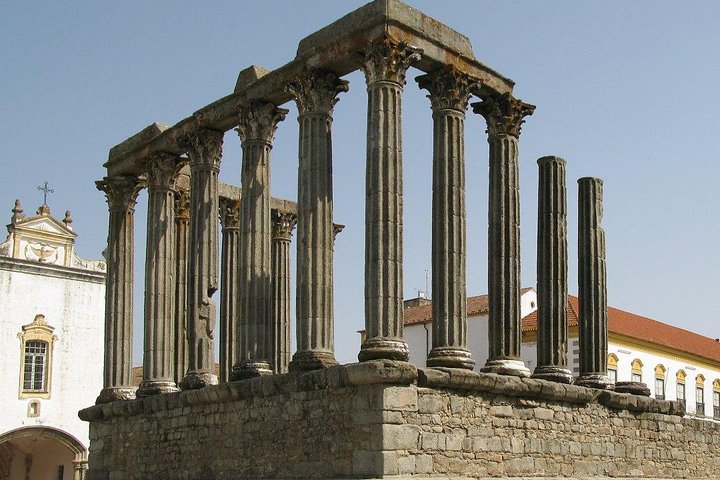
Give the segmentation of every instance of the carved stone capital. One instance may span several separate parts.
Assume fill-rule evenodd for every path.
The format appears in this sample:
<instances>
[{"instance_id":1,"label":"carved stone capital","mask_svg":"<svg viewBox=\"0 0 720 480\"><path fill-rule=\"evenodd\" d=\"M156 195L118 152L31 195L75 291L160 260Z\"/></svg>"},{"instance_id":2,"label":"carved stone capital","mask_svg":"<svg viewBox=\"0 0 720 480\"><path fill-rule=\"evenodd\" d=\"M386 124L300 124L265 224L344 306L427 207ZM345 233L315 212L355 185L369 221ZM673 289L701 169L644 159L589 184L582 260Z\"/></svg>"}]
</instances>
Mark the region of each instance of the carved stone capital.
<instances>
[{"instance_id":1,"label":"carved stone capital","mask_svg":"<svg viewBox=\"0 0 720 480\"><path fill-rule=\"evenodd\" d=\"M205 128L201 128L195 134L189 135L181 139L180 144L183 148L186 148L190 162L191 171L197 168L207 168L215 171L219 171L221 161L224 132Z\"/></svg>"},{"instance_id":2,"label":"carved stone capital","mask_svg":"<svg viewBox=\"0 0 720 480\"><path fill-rule=\"evenodd\" d=\"M340 224L333 224L333 240L335 240L338 234L342 232L344 230L345 226L346 225Z\"/></svg>"},{"instance_id":3,"label":"carved stone capital","mask_svg":"<svg viewBox=\"0 0 720 480\"><path fill-rule=\"evenodd\" d=\"M292 234L292 230L295 228L297 221L297 216L293 213L276 210L272 210L272 238L280 240L290 240Z\"/></svg>"},{"instance_id":4,"label":"carved stone capital","mask_svg":"<svg viewBox=\"0 0 720 480\"><path fill-rule=\"evenodd\" d=\"M240 209L240 201L224 198L219 198L219 213L222 230L239 229Z\"/></svg>"},{"instance_id":5,"label":"carved stone capital","mask_svg":"<svg viewBox=\"0 0 720 480\"><path fill-rule=\"evenodd\" d=\"M175 180L181 168L185 165L186 161L174 155L159 152L154 154L148 159L147 164L148 171L147 178L148 189L152 191L163 190L170 190L174 188Z\"/></svg>"},{"instance_id":6,"label":"carved stone capital","mask_svg":"<svg viewBox=\"0 0 720 480\"><path fill-rule=\"evenodd\" d=\"M393 82L404 86L407 70L412 63L419 61L424 50L409 45L405 42L396 40L387 34L384 38L369 44L367 48L361 53L360 67L365 74L368 87L377 82L382 81Z\"/></svg>"},{"instance_id":7,"label":"carved stone capital","mask_svg":"<svg viewBox=\"0 0 720 480\"><path fill-rule=\"evenodd\" d=\"M107 178L96 182L96 187L105 193L108 204L110 210L133 211L136 203L137 197L140 191L145 185L145 180L138 177L126 176Z\"/></svg>"},{"instance_id":8,"label":"carved stone capital","mask_svg":"<svg viewBox=\"0 0 720 480\"><path fill-rule=\"evenodd\" d=\"M464 113L466 111L471 93L479 87L479 83L467 75L459 71L450 65L430 73L417 77L416 80L420 88L428 90L432 108L435 112L448 109L460 111Z\"/></svg>"},{"instance_id":9,"label":"carved stone capital","mask_svg":"<svg viewBox=\"0 0 720 480\"><path fill-rule=\"evenodd\" d=\"M175 216L176 222L180 223L184 222L185 223L189 222L190 218L190 196L189 191L184 190L180 190L175 193Z\"/></svg>"},{"instance_id":10,"label":"carved stone capital","mask_svg":"<svg viewBox=\"0 0 720 480\"><path fill-rule=\"evenodd\" d=\"M299 75L286 86L285 90L293 95L300 115L310 113L319 113L331 115L335 104L339 101L337 95L348 91L349 82L338 78L335 73L312 70Z\"/></svg>"},{"instance_id":11,"label":"carved stone capital","mask_svg":"<svg viewBox=\"0 0 720 480\"><path fill-rule=\"evenodd\" d=\"M525 103L507 93L497 97L489 97L480 102L472 104L474 113L482 115L486 119L487 125L487 133L492 136L507 135L515 137L519 137L521 127L524 122L524 117L532 115L536 107L533 105Z\"/></svg>"},{"instance_id":12,"label":"carved stone capital","mask_svg":"<svg viewBox=\"0 0 720 480\"><path fill-rule=\"evenodd\" d=\"M253 102L249 105L243 104L238 107L239 123L236 129L242 142L253 141L261 141L271 145L274 138L278 123L284 120L288 112L288 109L278 108L273 103Z\"/></svg>"}]
</instances>

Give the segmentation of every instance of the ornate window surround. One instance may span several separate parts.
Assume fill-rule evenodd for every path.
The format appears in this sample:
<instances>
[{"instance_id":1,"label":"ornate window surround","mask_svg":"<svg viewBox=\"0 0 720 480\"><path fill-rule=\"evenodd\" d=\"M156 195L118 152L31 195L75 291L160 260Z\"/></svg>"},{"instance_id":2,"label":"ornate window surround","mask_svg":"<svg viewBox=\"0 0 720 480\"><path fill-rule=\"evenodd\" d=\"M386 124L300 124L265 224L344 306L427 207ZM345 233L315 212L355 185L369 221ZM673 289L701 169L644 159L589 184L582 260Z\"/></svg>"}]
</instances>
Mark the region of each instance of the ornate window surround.
<instances>
[{"instance_id":1,"label":"ornate window surround","mask_svg":"<svg viewBox=\"0 0 720 480\"><path fill-rule=\"evenodd\" d=\"M53 335L54 327L48 325L43 314L37 314L32 322L29 324L22 326L22 332L17 335L20 340L19 384L18 387L19 395L19 399L36 398L49 399L51 394L52 364L53 345L57 337ZM45 365L44 389L40 391L24 389L24 371L26 343L30 341L38 341L45 342L47 346Z\"/></svg>"}]
</instances>

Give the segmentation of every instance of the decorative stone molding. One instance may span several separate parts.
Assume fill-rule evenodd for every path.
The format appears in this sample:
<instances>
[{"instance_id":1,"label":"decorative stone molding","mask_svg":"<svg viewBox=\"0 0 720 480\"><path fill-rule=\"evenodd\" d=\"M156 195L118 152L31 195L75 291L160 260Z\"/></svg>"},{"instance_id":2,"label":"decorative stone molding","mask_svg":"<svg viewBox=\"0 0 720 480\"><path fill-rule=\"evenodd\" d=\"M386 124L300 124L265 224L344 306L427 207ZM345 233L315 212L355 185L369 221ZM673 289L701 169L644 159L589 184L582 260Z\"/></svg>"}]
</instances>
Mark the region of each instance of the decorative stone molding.
<instances>
[{"instance_id":1,"label":"decorative stone molding","mask_svg":"<svg viewBox=\"0 0 720 480\"><path fill-rule=\"evenodd\" d=\"M405 42L397 40L387 34L383 38L372 43L360 54L361 58L360 67L365 74L368 87L377 82L393 82L399 85L405 85L408 67L422 58L423 50L409 45Z\"/></svg>"},{"instance_id":2,"label":"decorative stone molding","mask_svg":"<svg viewBox=\"0 0 720 480\"><path fill-rule=\"evenodd\" d=\"M236 130L242 142L255 141L261 141L271 146L274 139L278 124L285 119L289 110L278 107L271 103L253 102L250 105L242 104L238 106L238 114L239 122Z\"/></svg>"},{"instance_id":3,"label":"decorative stone molding","mask_svg":"<svg viewBox=\"0 0 720 480\"><path fill-rule=\"evenodd\" d=\"M508 93L495 97L489 97L480 102L472 104L474 113L482 115L486 119L487 125L487 133L491 136L496 136L505 135L517 138L520 133L522 124L525 122L524 117L532 115L536 107L533 105L525 103Z\"/></svg>"},{"instance_id":4,"label":"decorative stone molding","mask_svg":"<svg viewBox=\"0 0 720 480\"><path fill-rule=\"evenodd\" d=\"M451 65L449 65L432 73L416 77L419 88L428 90L430 93L427 97L430 99L433 112L449 109L463 112L467 111L470 95L479 88L480 82L473 79L466 74L459 71Z\"/></svg>"},{"instance_id":5,"label":"decorative stone molding","mask_svg":"<svg viewBox=\"0 0 720 480\"><path fill-rule=\"evenodd\" d=\"M20 340L20 350L19 398L42 398L47 399L51 397L52 362L54 342L58 337L53 334L54 328L47 323L46 318L43 314L37 314L31 323L22 326L22 332L18 333L18 337ZM44 368L43 387L41 391L24 389L24 371L26 343L30 341L39 341L46 345L46 349L43 368Z\"/></svg>"},{"instance_id":6,"label":"decorative stone molding","mask_svg":"<svg viewBox=\"0 0 720 480\"><path fill-rule=\"evenodd\" d=\"M337 75L331 72L325 72L310 70L298 76L290 83L286 86L286 91L292 94L295 100L300 115L311 113L319 113L328 115L332 115L335 104L339 101L338 94L347 92L349 87L349 82L338 78Z\"/></svg>"}]
</instances>

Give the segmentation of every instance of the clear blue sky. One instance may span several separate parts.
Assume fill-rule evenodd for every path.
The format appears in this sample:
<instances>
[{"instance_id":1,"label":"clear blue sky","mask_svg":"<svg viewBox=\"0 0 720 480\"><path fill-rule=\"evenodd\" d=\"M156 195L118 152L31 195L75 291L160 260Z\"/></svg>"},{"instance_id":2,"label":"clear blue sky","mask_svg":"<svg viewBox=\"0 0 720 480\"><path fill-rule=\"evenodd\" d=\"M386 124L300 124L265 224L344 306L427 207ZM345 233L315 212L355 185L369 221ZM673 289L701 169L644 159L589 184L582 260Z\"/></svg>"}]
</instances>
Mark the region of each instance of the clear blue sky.
<instances>
[{"instance_id":1,"label":"clear blue sky","mask_svg":"<svg viewBox=\"0 0 720 480\"><path fill-rule=\"evenodd\" d=\"M568 161L570 257L570 292L576 292L577 177L604 177L609 290L610 305L719 338L719 314L714 302L720 298L719 154L720 2L693 2L679 6L670 2L501 2L416 0L409 3L469 37L478 59L516 81L515 95L539 107L523 128L520 142L522 222L522 284L535 285L536 158L557 154ZM0 207L9 222L14 199L19 197L30 214L43 200L36 187L47 179L55 190L48 201L56 216L71 208L79 238L77 250L85 258L99 258L106 241L107 210L103 195L95 189L93 181L102 177L108 149L154 121L172 124L233 89L238 71L252 64L274 69L291 60L300 39L361 5L363 1L267 1L259 2L78 2L56 3L4 2L0 30ZM336 351L341 362L354 361L359 347L356 331L363 327L363 283L365 86L363 76L355 72L335 111L335 221L348 225L336 242ZM405 297L425 289L425 270L430 267L431 187L431 115L428 101L413 81L418 72L411 70L404 100L405 230ZM487 151L483 119L469 112L466 127L468 234L468 295L486 293ZM292 111L280 127L272 155L272 195L296 199L298 129L294 104L287 105ZM226 135L221 180L239 184L240 154L238 137L232 131ZM146 205L143 193L137 208L137 282L142 272ZM142 287L138 284L136 308L136 361L141 351Z\"/></svg>"}]
</instances>

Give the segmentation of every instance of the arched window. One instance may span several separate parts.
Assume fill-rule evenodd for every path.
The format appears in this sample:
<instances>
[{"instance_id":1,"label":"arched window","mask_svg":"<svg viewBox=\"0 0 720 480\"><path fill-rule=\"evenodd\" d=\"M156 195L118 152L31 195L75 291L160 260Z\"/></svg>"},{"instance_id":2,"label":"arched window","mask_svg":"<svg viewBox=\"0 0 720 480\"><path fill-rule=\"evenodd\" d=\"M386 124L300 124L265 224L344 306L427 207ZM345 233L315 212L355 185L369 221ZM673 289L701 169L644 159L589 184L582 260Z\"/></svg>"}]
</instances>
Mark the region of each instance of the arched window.
<instances>
[{"instance_id":1,"label":"arched window","mask_svg":"<svg viewBox=\"0 0 720 480\"><path fill-rule=\"evenodd\" d=\"M660 364L655 367L655 399L665 400L665 382L666 370L664 366Z\"/></svg>"},{"instance_id":2,"label":"arched window","mask_svg":"<svg viewBox=\"0 0 720 480\"><path fill-rule=\"evenodd\" d=\"M50 381L52 362L52 351L53 343L56 338L53 334L54 328L48 325L43 314L37 314L32 323L22 326L22 332L18 335L21 341L21 369L19 381L20 398L50 398Z\"/></svg>"},{"instance_id":3,"label":"arched window","mask_svg":"<svg viewBox=\"0 0 720 480\"><path fill-rule=\"evenodd\" d=\"M619 358L613 353L609 353L607 362L608 366L608 375L611 380L615 383L617 382L617 374L618 364Z\"/></svg>"},{"instance_id":4,"label":"arched window","mask_svg":"<svg viewBox=\"0 0 720 480\"><path fill-rule=\"evenodd\" d=\"M641 360L637 359L632 361L631 366L632 370L631 371L631 381L636 382L642 382L642 370L643 364Z\"/></svg>"},{"instance_id":5,"label":"arched window","mask_svg":"<svg viewBox=\"0 0 720 480\"><path fill-rule=\"evenodd\" d=\"M696 378L696 415L701 416L705 415L704 389L705 378L702 374L698 374Z\"/></svg>"},{"instance_id":6,"label":"arched window","mask_svg":"<svg viewBox=\"0 0 720 480\"><path fill-rule=\"evenodd\" d=\"M713 419L720 419L720 379L715 379L713 383Z\"/></svg>"},{"instance_id":7,"label":"arched window","mask_svg":"<svg viewBox=\"0 0 720 480\"><path fill-rule=\"evenodd\" d=\"M686 397L685 392L685 385L686 373L682 369L677 372L676 377L676 399L681 401L685 401Z\"/></svg>"}]
</instances>

